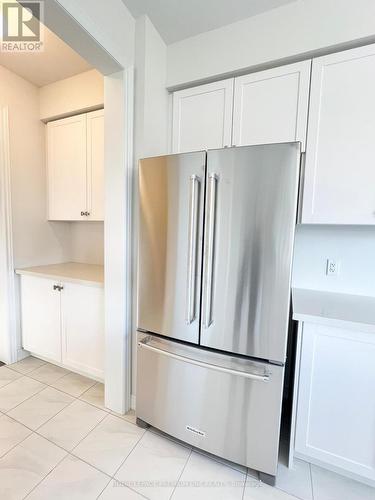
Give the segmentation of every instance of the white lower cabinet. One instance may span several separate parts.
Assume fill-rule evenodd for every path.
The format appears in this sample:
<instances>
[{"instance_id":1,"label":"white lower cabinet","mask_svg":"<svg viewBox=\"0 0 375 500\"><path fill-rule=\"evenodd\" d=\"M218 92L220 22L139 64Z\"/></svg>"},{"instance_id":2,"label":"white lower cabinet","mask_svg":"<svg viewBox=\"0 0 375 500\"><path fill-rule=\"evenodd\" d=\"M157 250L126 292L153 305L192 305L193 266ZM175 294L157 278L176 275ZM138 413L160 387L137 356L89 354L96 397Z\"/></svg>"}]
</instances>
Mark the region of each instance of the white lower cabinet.
<instances>
[{"instance_id":1,"label":"white lower cabinet","mask_svg":"<svg viewBox=\"0 0 375 500\"><path fill-rule=\"evenodd\" d=\"M62 295L62 363L71 369L91 374L99 378L103 378L104 368L104 304L103 289L98 287L83 286L71 283L65 283Z\"/></svg>"},{"instance_id":2,"label":"white lower cabinet","mask_svg":"<svg viewBox=\"0 0 375 500\"><path fill-rule=\"evenodd\" d=\"M302 333L295 443L295 456L333 469L348 475L372 483L375 479L375 334L308 323L304 323Z\"/></svg>"},{"instance_id":3,"label":"white lower cabinet","mask_svg":"<svg viewBox=\"0 0 375 500\"><path fill-rule=\"evenodd\" d=\"M49 279L40 279L29 276L23 276L21 280L21 310L22 332L22 342L23 348L31 352L36 353L52 361L61 362L61 299L59 291L53 289L60 284Z\"/></svg>"},{"instance_id":4,"label":"white lower cabinet","mask_svg":"<svg viewBox=\"0 0 375 500\"><path fill-rule=\"evenodd\" d=\"M100 379L104 379L104 292L102 287L65 282L60 282L49 279L23 275L21 279L21 302L22 344L24 349L51 362L55 362L86 375Z\"/></svg>"}]
</instances>

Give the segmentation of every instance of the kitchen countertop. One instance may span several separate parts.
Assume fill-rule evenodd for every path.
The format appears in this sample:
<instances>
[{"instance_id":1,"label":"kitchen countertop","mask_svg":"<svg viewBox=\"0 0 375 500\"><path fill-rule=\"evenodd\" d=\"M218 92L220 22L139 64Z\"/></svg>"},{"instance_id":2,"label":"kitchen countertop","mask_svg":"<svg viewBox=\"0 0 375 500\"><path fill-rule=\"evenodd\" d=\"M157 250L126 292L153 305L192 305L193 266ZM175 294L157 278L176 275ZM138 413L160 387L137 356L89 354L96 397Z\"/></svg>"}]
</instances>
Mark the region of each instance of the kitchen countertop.
<instances>
[{"instance_id":1,"label":"kitchen countertop","mask_svg":"<svg viewBox=\"0 0 375 500\"><path fill-rule=\"evenodd\" d=\"M375 333L375 297L306 289L292 288L293 319L300 321L310 322L351 329L355 329L370 333Z\"/></svg>"},{"instance_id":2,"label":"kitchen countertop","mask_svg":"<svg viewBox=\"0 0 375 500\"><path fill-rule=\"evenodd\" d=\"M47 265L16 269L15 272L20 275L25 275L42 277L52 279L58 281L62 281L76 283L86 285L95 285L104 286L104 266L98 265L70 262L48 265Z\"/></svg>"}]
</instances>

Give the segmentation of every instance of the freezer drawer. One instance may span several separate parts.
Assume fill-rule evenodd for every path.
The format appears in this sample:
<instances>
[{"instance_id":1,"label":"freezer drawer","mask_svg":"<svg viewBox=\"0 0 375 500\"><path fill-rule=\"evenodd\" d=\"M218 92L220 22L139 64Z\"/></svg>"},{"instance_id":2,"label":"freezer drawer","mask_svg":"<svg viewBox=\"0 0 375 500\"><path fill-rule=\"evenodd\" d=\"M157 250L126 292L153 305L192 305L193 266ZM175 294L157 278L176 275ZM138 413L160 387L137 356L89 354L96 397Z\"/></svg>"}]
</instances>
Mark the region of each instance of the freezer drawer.
<instances>
[{"instance_id":1,"label":"freezer drawer","mask_svg":"<svg viewBox=\"0 0 375 500\"><path fill-rule=\"evenodd\" d=\"M137 351L137 417L159 429L194 446L229 460L272 475L276 475L277 464L282 393L284 367L245 360L192 347L144 334L139 334Z\"/></svg>"}]
</instances>

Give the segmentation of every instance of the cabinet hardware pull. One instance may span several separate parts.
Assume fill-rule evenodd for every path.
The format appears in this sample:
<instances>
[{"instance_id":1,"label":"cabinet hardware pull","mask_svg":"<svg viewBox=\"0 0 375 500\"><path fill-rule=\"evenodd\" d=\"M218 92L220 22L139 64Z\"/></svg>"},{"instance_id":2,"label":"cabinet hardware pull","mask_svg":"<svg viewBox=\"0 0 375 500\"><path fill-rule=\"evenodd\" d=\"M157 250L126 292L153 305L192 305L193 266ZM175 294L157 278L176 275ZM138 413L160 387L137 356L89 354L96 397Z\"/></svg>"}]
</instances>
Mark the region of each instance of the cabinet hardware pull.
<instances>
[{"instance_id":1,"label":"cabinet hardware pull","mask_svg":"<svg viewBox=\"0 0 375 500\"><path fill-rule=\"evenodd\" d=\"M60 292L62 291L64 287L56 284L54 285L53 286L53 290L58 290Z\"/></svg>"},{"instance_id":2,"label":"cabinet hardware pull","mask_svg":"<svg viewBox=\"0 0 375 500\"><path fill-rule=\"evenodd\" d=\"M81 216L85 216L85 212L83 211L81 211Z\"/></svg>"}]
</instances>

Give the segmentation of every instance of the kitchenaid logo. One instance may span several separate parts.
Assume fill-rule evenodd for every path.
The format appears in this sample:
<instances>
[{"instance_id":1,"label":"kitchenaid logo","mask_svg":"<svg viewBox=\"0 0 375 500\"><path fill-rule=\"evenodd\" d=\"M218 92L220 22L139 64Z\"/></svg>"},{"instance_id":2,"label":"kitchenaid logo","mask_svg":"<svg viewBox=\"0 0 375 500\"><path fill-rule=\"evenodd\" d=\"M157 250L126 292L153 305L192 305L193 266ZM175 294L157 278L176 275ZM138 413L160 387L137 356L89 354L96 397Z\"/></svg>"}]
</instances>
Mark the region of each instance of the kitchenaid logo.
<instances>
[{"instance_id":1,"label":"kitchenaid logo","mask_svg":"<svg viewBox=\"0 0 375 500\"><path fill-rule=\"evenodd\" d=\"M188 425L186 425L186 430L202 437L206 437L206 433L198 429Z\"/></svg>"},{"instance_id":2,"label":"kitchenaid logo","mask_svg":"<svg viewBox=\"0 0 375 500\"><path fill-rule=\"evenodd\" d=\"M43 2L37 1L23 1L18 3L14 2L1 2L2 8L2 30L1 51L6 52L39 52L43 50L43 26L41 22L43 19Z\"/></svg>"}]
</instances>

